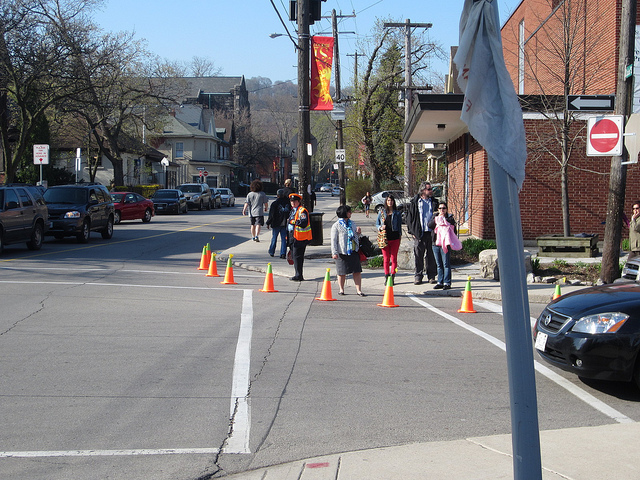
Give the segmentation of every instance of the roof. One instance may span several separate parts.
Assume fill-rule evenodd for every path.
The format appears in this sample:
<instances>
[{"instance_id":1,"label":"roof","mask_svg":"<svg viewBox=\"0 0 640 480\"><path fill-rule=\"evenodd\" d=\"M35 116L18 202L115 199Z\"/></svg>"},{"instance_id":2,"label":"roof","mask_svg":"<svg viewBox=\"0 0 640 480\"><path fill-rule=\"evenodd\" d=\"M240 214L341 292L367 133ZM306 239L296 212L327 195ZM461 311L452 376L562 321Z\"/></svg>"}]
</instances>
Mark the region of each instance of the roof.
<instances>
[{"instance_id":1,"label":"roof","mask_svg":"<svg viewBox=\"0 0 640 480\"><path fill-rule=\"evenodd\" d=\"M190 125L189 124L170 115L168 122L163 126L162 137L184 137L205 139L209 139L219 143L220 139L215 135L210 134Z\"/></svg>"},{"instance_id":2,"label":"roof","mask_svg":"<svg viewBox=\"0 0 640 480\"><path fill-rule=\"evenodd\" d=\"M183 80L188 84L188 95L191 96L197 97L200 92L218 94L230 94L236 86L244 85L245 81L243 75L238 77L184 77Z\"/></svg>"}]
</instances>

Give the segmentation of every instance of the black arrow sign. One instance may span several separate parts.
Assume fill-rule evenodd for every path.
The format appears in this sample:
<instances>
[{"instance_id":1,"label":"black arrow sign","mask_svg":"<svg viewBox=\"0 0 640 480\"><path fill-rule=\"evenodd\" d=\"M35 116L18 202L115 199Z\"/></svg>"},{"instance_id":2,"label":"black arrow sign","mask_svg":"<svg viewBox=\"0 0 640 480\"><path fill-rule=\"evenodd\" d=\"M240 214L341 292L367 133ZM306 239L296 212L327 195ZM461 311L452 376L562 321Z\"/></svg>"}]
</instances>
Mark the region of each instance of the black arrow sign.
<instances>
[{"instance_id":1,"label":"black arrow sign","mask_svg":"<svg viewBox=\"0 0 640 480\"><path fill-rule=\"evenodd\" d=\"M613 111L615 106L615 95L567 95L567 110L572 111Z\"/></svg>"}]
</instances>

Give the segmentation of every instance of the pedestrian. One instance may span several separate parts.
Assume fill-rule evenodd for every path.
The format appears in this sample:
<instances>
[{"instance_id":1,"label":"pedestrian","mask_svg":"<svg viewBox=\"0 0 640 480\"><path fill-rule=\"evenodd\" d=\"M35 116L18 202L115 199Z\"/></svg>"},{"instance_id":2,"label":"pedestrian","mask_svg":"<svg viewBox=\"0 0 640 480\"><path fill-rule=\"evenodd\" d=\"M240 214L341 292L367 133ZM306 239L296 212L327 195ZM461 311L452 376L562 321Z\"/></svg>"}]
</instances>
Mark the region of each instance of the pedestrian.
<instances>
[{"instance_id":1,"label":"pedestrian","mask_svg":"<svg viewBox=\"0 0 640 480\"><path fill-rule=\"evenodd\" d=\"M630 221L629 228L629 244L630 252L627 261L640 256L640 202L637 202L632 205L632 217Z\"/></svg>"},{"instance_id":2,"label":"pedestrian","mask_svg":"<svg viewBox=\"0 0 640 480\"><path fill-rule=\"evenodd\" d=\"M350 206L346 205L340 205L335 212L339 220L332 225L331 232L331 244L332 258L335 258L339 290L338 295L345 295L346 274L352 274L356 289L356 294L362 297L366 296L361 289L361 276L362 268L359 253L359 238L361 234L361 230L351 219L352 210Z\"/></svg>"},{"instance_id":3,"label":"pedestrian","mask_svg":"<svg viewBox=\"0 0 640 480\"><path fill-rule=\"evenodd\" d=\"M287 178L284 182L285 199L286 198L288 199L290 194L296 192L292 185L292 180Z\"/></svg>"},{"instance_id":4,"label":"pedestrian","mask_svg":"<svg viewBox=\"0 0 640 480\"><path fill-rule=\"evenodd\" d=\"M366 217L369 218L370 208L370 206L373 200L372 196L371 196L369 191L368 190L361 200L362 204L363 204Z\"/></svg>"},{"instance_id":5,"label":"pedestrian","mask_svg":"<svg viewBox=\"0 0 640 480\"><path fill-rule=\"evenodd\" d=\"M406 218L407 229L410 235L412 235L415 262L414 279L414 284L419 286L422 282L425 275L430 283L436 283L436 265L432 247L432 237L428 227L429 222L432 216L437 210L438 203L433 197L433 190L430 182L425 181L421 183L418 194L413 197L407 207Z\"/></svg>"},{"instance_id":6,"label":"pedestrian","mask_svg":"<svg viewBox=\"0 0 640 480\"><path fill-rule=\"evenodd\" d=\"M306 208L301 205L302 200L302 196L296 193L291 193L289 197L291 209L288 221L288 237L291 250L294 268L294 276L289 280L303 282L303 270L304 256L307 244L311 241L312 237L309 214Z\"/></svg>"},{"instance_id":7,"label":"pedestrian","mask_svg":"<svg viewBox=\"0 0 640 480\"><path fill-rule=\"evenodd\" d=\"M449 290L451 287L451 282L452 276L450 262L450 250L460 250L462 246L456 234L456 224L453 215L449 214L446 202L440 202L438 206L438 212L434 214L429 223L429 227L432 233L432 247L437 267L437 282L433 289L438 289Z\"/></svg>"},{"instance_id":8,"label":"pedestrian","mask_svg":"<svg viewBox=\"0 0 640 480\"><path fill-rule=\"evenodd\" d=\"M289 201L285 196L284 188L277 191L277 197L275 201L271 203L268 217L266 223L267 229L272 228L272 237L270 246L268 252L271 257L274 257L278 238L280 238L280 258L286 258L287 244L287 225L289 214L291 209Z\"/></svg>"},{"instance_id":9,"label":"pedestrian","mask_svg":"<svg viewBox=\"0 0 640 480\"><path fill-rule=\"evenodd\" d=\"M309 208L310 212L313 212L315 207L317 204L317 196L314 190L312 189L311 188L309 192L310 198L310 206Z\"/></svg>"},{"instance_id":10,"label":"pedestrian","mask_svg":"<svg viewBox=\"0 0 640 480\"><path fill-rule=\"evenodd\" d=\"M397 257L398 252L401 241L402 225L402 217L401 213L397 208L396 201L394 195L390 194L386 197L384 208L380 209L376 222L377 230L386 232L387 245L381 249L383 256L383 264L385 276L385 286L390 275L394 284L395 282L395 275L398 266Z\"/></svg>"},{"instance_id":11,"label":"pedestrian","mask_svg":"<svg viewBox=\"0 0 640 480\"><path fill-rule=\"evenodd\" d=\"M268 199L263 189L263 185L261 181L255 178L250 185L250 192L247 196L243 209L242 214L246 216L248 211L250 218L250 227L252 239L257 242L259 242L259 236L261 228L264 224L264 213L268 211Z\"/></svg>"}]
</instances>

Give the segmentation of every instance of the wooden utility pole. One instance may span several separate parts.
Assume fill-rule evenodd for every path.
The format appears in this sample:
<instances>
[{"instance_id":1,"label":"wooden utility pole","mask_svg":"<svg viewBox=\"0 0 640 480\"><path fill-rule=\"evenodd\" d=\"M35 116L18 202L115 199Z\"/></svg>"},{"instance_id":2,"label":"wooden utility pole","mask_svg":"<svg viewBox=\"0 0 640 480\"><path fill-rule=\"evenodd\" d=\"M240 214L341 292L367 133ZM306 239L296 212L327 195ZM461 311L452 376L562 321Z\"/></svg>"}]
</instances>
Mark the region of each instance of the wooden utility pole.
<instances>
[{"instance_id":1,"label":"wooden utility pole","mask_svg":"<svg viewBox=\"0 0 640 480\"><path fill-rule=\"evenodd\" d=\"M297 145L297 157L299 172L299 187L298 191L303 197L303 204L306 208L310 208L310 198L308 187L310 183L311 159L307 149L311 143L310 120L310 11L309 0L297 0L298 50L298 85L299 115Z\"/></svg>"},{"instance_id":2,"label":"wooden utility pole","mask_svg":"<svg viewBox=\"0 0 640 480\"><path fill-rule=\"evenodd\" d=\"M626 181L626 165L622 165L627 154L624 150L623 155L612 157L611 161L610 178L601 272L600 279L605 283L611 283L620 276L619 267L619 260L622 231L622 216L624 209ZM619 58L616 91L616 114L624 116L625 122L632 111L633 85L633 75L627 76L627 67L634 64L635 29L636 25L637 0L622 0L619 48Z\"/></svg>"}]
</instances>

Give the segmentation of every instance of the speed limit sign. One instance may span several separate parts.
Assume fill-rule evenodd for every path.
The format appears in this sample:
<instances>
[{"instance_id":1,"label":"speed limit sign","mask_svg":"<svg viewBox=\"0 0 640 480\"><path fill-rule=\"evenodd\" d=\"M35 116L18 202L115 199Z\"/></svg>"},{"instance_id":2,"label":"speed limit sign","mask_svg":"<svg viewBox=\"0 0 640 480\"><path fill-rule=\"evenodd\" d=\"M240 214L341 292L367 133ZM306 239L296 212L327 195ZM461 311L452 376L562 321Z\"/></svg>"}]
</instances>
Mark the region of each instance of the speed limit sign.
<instances>
[{"instance_id":1,"label":"speed limit sign","mask_svg":"<svg viewBox=\"0 0 640 480\"><path fill-rule=\"evenodd\" d=\"M345 149L336 149L335 152L335 159L336 163L344 163L345 161L346 156Z\"/></svg>"}]
</instances>

